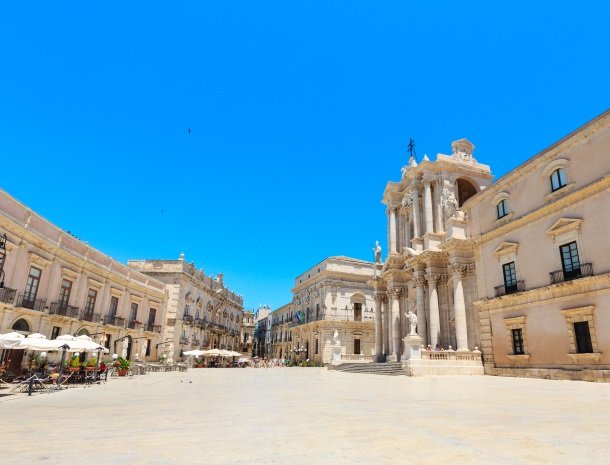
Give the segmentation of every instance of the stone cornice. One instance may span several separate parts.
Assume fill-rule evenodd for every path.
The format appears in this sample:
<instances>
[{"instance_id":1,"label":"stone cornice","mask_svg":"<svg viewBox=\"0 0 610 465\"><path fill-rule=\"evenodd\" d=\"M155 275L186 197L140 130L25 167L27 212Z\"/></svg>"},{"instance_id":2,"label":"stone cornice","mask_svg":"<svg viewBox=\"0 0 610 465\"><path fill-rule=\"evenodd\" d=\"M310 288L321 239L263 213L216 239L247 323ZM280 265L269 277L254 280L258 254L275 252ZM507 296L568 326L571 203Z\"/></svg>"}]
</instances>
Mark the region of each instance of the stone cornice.
<instances>
[{"instance_id":1,"label":"stone cornice","mask_svg":"<svg viewBox=\"0 0 610 465\"><path fill-rule=\"evenodd\" d=\"M593 297L599 295L610 294L610 273L602 274L533 289L517 293L489 299L483 299L473 302L474 308L480 312L488 311L492 314L512 310L532 310L538 306L563 302L568 302L572 300L577 296L582 296Z\"/></svg>"}]
</instances>

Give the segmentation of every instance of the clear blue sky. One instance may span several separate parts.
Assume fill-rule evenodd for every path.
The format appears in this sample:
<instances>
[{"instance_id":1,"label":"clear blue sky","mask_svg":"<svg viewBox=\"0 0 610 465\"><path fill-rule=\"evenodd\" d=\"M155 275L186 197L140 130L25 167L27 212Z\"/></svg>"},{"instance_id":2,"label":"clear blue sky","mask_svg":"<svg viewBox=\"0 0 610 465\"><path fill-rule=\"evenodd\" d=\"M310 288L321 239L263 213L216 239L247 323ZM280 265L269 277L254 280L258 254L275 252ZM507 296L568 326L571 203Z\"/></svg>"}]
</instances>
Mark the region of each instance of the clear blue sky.
<instances>
[{"instance_id":1,"label":"clear blue sky","mask_svg":"<svg viewBox=\"0 0 610 465\"><path fill-rule=\"evenodd\" d=\"M290 301L294 277L330 255L346 255L370 260L376 238L387 251L385 213L380 201L387 180L399 180L410 136L416 139L418 157L450 152L450 141L466 136L477 146L475 157L501 175L610 107L610 9L608 2L485 2L479 1L321 2L51 2L6 2L0 14L0 186L42 215L121 262L131 258L177 258L180 252L211 275L224 271L226 285L245 296L246 308L265 302L274 308Z\"/></svg>"}]
</instances>

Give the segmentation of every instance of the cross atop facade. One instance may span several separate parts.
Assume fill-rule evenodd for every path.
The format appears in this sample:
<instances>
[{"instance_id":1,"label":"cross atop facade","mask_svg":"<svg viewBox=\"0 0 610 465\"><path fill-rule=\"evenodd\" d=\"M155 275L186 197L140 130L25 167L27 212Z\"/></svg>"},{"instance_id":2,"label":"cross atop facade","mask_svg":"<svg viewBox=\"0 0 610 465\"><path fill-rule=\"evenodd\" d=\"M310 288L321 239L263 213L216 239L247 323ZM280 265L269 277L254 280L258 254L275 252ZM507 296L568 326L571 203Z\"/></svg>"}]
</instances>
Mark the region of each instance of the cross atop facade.
<instances>
[{"instance_id":1,"label":"cross atop facade","mask_svg":"<svg viewBox=\"0 0 610 465\"><path fill-rule=\"evenodd\" d=\"M410 154L410 158L411 156L413 158L415 155L415 145L413 137L412 139L411 137L408 146L408 150Z\"/></svg>"}]
</instances>

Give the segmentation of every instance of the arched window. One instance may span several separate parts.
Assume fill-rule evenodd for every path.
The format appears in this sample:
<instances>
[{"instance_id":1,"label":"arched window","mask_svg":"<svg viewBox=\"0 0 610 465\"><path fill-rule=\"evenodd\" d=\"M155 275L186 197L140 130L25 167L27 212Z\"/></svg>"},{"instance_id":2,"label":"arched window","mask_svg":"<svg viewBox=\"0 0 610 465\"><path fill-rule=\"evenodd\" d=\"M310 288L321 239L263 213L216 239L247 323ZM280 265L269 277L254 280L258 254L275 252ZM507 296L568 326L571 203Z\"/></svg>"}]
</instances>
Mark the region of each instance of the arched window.
<instances>
[{"instance_id":1,"label":"arched window","mask_svg":"<svg viewBox=\"0 0 610 465\"><path fill-rule=\"evenodd\" d=\"M553 192L567 185L566 177L566 173L564 168L558 168L552 172L551 177L550 175L551 188Z\"/></svg>"},{"instance_id":2,"label":"arched window","mask_svg":"<svg viewBox=\"0 0 610 465\"><path fill-rule=\"evenodd\" d=\"M497 219L499 219L504 217L508 215L508 207L506 199L503 199L498 202L496 206L497 214Z\"/></svg>"},{"instance_id":3,"label":"arched window","mask_svg":"<svg viewBox=\"0 0 610 465\"><path fill-rule=\"evenodd\" d=\"M19 319L13 324L12 328L14 331L25 332L30 332L30 329L29 325L25 319Z\"/></svg>"},{"instance_id":4,"label":"arched window","mask_svg":"<svg viewBox=\"0 0 610 465\"><path fill-rule=\"evenodd\" d=\"M457 179L458 204L459 208L471 197L477 193L477 189L472 183L467 180L463 179Z\"/></svg>"}]
</instances>

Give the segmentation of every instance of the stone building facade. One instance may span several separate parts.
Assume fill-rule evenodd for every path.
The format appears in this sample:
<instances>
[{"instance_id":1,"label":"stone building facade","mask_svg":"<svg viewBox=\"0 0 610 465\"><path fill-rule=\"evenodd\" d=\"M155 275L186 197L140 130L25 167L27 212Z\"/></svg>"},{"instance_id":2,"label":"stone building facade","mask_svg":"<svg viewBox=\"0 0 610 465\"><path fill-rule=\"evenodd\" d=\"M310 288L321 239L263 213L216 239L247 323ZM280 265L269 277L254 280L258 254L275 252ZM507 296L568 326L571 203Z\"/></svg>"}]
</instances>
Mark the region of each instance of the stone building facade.
<instances>
[{"instance_id":1,"label":"stone building facade","mask_svg":"<svg viewBox=\"0 0 610 465\"><path fill-rule=\"evenodd\" d=\"M248 310L244 310L242 321L241 332L241 339L242 343L241 352L248 355L251 355L253 350L254 330L254 312Z\"/></svg>"},{"instance_id":2,"label":"stone building facade","mask_svg":"<svg viewBox=\"0 0 610 465\"><path fill-rule=\"evenodd\" d=\"M271 312L271 308L267 305L261 305L256 311L254 319L254 332L253 355L257 357L266 358L271 355L271 320L270 316Z\"/></svg>"},{"instance_id":3,"label":"stone building facade","mask_svg":"<svg viewBox=\"0 0 610 465\"><path fill-rule=\"evenodd\" d=\"M193 263L187 263L182 253L178 260L128 260L129 268L164 283L168 291L167 312L167 323L163 336L168 349L174 358L180 358L183 352L195 349L208 349L217 348L237 351L242 349L241 341L243 312L243 298L227 288L224 283L222 273L213 278L208 276L201 270L196 269Z\"/></svg>"},{"instance_id":4,"label":"stone building facade","mask_svg":"<svg viewBox=\"0 0 610 465\"><path fill-rule=\"evenodd\" d=\"M473 155L474 147L467 139L452 142L452 155L439 154L434 162L426 157L418 164L412 156L407 166L403 167L400 182L388 182L383 197L383 202L387 207L389 252L380 272L370 281L375 290L376 361L400 361L404 348L403 339L408 333L406 314L411 311L418 316L417 329L426 346L456 349L463 352L471 350L480 344L478 317L472 306L475 296L475 259L472 245L468 240L468 224L461 207L470 198L490 184L492 177L489 167L477 162Z\"/></svg>"},{"instance_id":5,"label":"stone building facade","mask_svg":"<svg viewBox=\"0 0 610 465\"><path fill-rule=\"evenodd\" d=\"M62 334L88 335L107 347L111 354L116 353L130 359L156 360L166 318L166 291L162 282L131 269L107 256L54 225L4 192L0 190L0 233L2 245L0 252L0 267L3 277L0 292L0 333L18 331L24 334L39 332L51 340ZM10 371L17 372L22 361L23 351L3 351L3 357L11 360Z\"/></svg>"},{"instance_id":6,"label":"stone building facade","mask_svg":"<svg viewBox=\"0 0 610 465\"><path fill-rule=\"evenodd\" d=\"M343 361L371 361L374 354L374 298L372 286L368 282L374 277L374 263L341 256L327 258L296 278L293 290L293 317L291 322L292 342L292 349L298 355L297 360L310 360L323 363L331 363L331 346L335 329L338 333L341 347Z\"/></svg>"},{"instance_id":7,"label":"stone building facade","mask_svg":"<svg viewBox=\"0 0 610 465\"><path fill-rule=\"evenodd\" d=\"M463 208L470 221L471 236L475 254L477 298L473 307L480 317L481 345L486 373L493 374L594 380L610 380L610 250L608 233L610 226L610 113L609 110L518 167L466 202Z\"/></svg>"},{"instance_id":8,"label":"stone building facade","mask_svg":"<svg viewBox=\"0 0 610 465\"><path fill-rule=\"evenodd\" d=\"M291 351L293 348L291 344L292 340L292 335L290 330L293 319L293 309L292 302L288 304L284 305L272 312L271 317L271 338L272 342L271 357L278 359L287 359L291 357Z\"/></svg>"}]
</instances>

